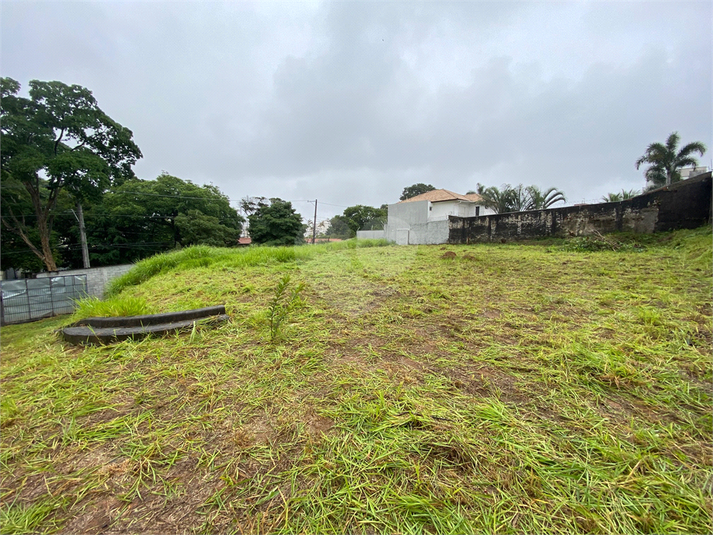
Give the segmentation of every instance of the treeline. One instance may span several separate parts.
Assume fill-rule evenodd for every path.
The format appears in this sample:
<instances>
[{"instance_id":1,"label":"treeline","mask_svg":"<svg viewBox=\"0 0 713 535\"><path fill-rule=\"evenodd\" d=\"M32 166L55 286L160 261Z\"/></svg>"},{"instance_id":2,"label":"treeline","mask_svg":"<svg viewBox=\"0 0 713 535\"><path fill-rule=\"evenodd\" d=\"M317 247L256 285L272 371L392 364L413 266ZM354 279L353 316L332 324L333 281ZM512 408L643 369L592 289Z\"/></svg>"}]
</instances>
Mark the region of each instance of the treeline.
<instances>
[{"instance_id":1,"label":"treeline","mask_svg":"<svg viewBox=\"0 0 713 535\"><path fill-rule=\"evenodd\" d=\"M129 179L120 185L110 188L95 199L84 201L82 205L90 262L93 267L130 263L162 251L199 244L218 246L235 246L246 221L230 204L229 199L214 185L200 186L163 172L156 180ZM50 233L51 249L56 265L66 267L82 267L82 259L76 203L67 192L60 192ZM4 231L1 236L2 244L1 269L12 267L38 272L46 267L40 257L35 254L18 232ZM33 242L39 242L38 230L34 224L37 219L28 195L20 195L19 185L8 176L3 182L3 211L12 212L20 224L24 220L23 230Z\"/></svg>"},{"instance_id":2,"label":"treeline","mask_svg":"<svg viewBox=\"0 0 713 535\"><path fill-rule=\"evenodd\" d=\"M129 263L165 250L199 244L218 246L237 246L245 220L230 204L230 200L214 185L200 186L163 172L156 180L140 180L131 168L142 156L130 130L114 121L100 109L91 92L84 87L56 82L30 81L29 98L19 96L20 84L11 78L0 78L0 117L2 222L0 269L19 268L27 271L54 270L60 267L83 267L78 222L84 220L90 264L96 266ZM301 243L304 231L301 217L289 203L278 198L258 202L249 216L251 237L255 243Z\"/></svg>"}]
</instances>

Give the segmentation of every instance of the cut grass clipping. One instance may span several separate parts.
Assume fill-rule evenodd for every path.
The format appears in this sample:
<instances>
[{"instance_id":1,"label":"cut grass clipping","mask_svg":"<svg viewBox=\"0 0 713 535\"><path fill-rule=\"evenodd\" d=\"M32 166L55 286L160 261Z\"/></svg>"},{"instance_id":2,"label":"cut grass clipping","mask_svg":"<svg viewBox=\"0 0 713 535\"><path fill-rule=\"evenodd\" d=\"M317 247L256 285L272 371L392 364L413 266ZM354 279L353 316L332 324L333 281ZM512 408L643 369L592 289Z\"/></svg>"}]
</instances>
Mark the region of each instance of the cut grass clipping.
<instances>
[{"instance_id":1,"label":"cut grass clipping","mask_svg":"<svg viewBox=\"0 0 713 535\"><path fill-rule=\"evenodd\" d=\"M263 533L712 533L711 231L700 229L647 237L609 236L605 247L579 243L359 247L354 242L300 248L240 250L194 248L145 260L115 286L113 302L87 304L78 314L165 312L225 303L233 321L213 329L196 328L193 333L82 349L62 344L55 333L70 317L2 328L0 469L2 473L0 532ZM270 313L277 328L267 329Z\"/></svg>"}]
</instances>

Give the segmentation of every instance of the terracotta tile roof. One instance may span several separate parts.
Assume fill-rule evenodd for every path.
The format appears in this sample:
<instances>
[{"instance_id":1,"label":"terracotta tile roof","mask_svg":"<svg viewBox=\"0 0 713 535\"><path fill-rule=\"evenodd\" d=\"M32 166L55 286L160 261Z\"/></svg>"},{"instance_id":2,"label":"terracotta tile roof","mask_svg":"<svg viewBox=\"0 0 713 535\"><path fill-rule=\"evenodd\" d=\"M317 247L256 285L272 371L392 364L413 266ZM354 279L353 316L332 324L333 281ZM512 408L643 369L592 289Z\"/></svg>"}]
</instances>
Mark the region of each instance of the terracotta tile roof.
<instances>
[{"instance_id":1,"label":"terracotta tile roof","mask_svg":"<svg viewBox=\"0 0 713 535\"><path fill-rule=\"evenodd\" d=\"M471 193L465 195L466 198L474 202L482 202L483 200L482 196L476 193Z\"/></svg>"},{"instance_id":2,"label":"terracotta tile roof","mask_svg":"<svg viewBox=\"0 0 713 535\"><path fill-rule=\"evenodd\" d=\"M401 201L402 203L406 202L425 201L438 202L454 200L472 201L467 196L459 194L443 189L436 189L408 199Z\"/></svg>"}]
</instances>

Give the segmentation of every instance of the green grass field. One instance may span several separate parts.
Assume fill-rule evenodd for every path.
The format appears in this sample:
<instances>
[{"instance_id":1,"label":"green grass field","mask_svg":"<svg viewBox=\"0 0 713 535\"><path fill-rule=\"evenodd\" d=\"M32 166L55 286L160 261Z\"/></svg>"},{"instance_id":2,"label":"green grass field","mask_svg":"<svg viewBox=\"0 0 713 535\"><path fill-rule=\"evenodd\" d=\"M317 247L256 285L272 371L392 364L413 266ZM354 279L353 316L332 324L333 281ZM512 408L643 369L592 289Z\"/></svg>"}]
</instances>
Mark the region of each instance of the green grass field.
<instances>
[{"instance_id":1,"label":"green grass field","mask_svg":"<svg viewBox=\"0 0 713 535\"><path fill-rule=\"evenodd\" d=\"M190 249L146 260L113 285L111 299L84 303L77 315L165 312L225 303L233 320L217 328L202 327L170 337L84 348L65 345L55 331L72 320L67 317L2 328L1 533L136 533L713 533L711 289L711 231L701 229L641 238L619 237L623 248L590 252L583 241L462 246L356 247L351 243L285 249ZM305 287L277 330L268 325L277 285L288 274L289 288Z\"/></svg>"}]
</instances>

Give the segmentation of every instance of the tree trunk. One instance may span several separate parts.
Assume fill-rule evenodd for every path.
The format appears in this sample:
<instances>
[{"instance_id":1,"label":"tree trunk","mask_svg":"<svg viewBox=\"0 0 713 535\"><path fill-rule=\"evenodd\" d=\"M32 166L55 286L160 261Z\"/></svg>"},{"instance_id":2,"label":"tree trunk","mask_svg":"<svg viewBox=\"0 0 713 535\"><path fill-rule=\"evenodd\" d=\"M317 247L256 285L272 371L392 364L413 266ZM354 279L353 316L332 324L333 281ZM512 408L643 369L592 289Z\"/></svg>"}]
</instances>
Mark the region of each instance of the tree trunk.
<instances>
[{"instance_id":1,"label":"tree trunk","mask_svg":"<svg viewBox=\"0 0 713 535\"><path fill-rule=\"evenodd\" d=\"M42 256L41 259L44 263L48 271L56 271L57 267L51 250L50 243L49 229L45 218L38 218L38 230L40 235Z\"/></svg>"}]
</instances>

